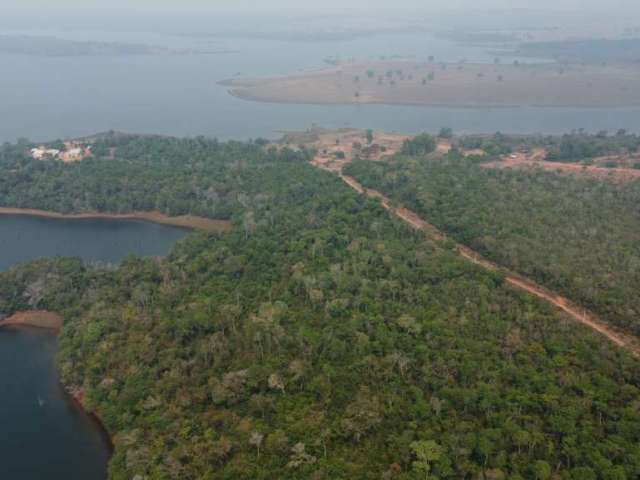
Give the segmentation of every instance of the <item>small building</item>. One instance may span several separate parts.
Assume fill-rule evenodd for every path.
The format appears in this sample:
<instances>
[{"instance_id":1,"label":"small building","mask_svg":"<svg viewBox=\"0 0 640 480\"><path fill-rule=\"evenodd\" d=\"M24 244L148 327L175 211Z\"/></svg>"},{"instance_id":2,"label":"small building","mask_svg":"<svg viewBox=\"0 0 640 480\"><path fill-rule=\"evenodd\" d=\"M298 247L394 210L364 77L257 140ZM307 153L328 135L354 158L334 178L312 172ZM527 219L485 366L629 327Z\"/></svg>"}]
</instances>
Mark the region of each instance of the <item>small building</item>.
<instances>
[{"instance_id":1,"label":"small building","mask_svg":"<svg viewBox=\"0 0 640 480\"><path fill-rule=\"evenodd\" d=\"M86 157L91 155L91 146L83 146L82 144L75 142L65 142L65 146L64 150L46 148L44 145L30 150L30 154L32 158L37 160L52 159L57 159L66 162L75 162L83 160Z\"/></svg>"},{"instance_id":2,"label":"small building","mask_svg":"<svg viewBox=\"0 0 640 480\"><path fill-rule=\"evenodd\" d=\"M37 160L41 160L47 158L58 158L61 152L57 149L47 149L44 147L40 147L32 149L30 152L32 157Z\"/></svg>"}]
</instances>

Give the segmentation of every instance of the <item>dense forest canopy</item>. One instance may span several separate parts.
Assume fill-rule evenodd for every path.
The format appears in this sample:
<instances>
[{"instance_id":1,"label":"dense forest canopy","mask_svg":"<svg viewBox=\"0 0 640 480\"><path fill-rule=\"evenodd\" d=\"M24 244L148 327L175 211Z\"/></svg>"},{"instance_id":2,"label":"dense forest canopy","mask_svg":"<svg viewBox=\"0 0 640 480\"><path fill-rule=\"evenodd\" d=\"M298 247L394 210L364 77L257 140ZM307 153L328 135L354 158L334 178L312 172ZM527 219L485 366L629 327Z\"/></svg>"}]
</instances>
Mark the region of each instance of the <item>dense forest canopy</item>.
<instances>
[{"instance_id":1,"label":"dense forest canopy","mask_svg":"<svg viewBox=\"0 0 640 480\"><path fill-rule=\"evenodd\" d=\"M464 159L454 152L445 159L398 157L385 163L355 162L347 167L347 172L369 187L376 188L420 214L458 240L500 264L526 275L595 311L613 324L640 334L640 299L635 293L640 287L640 217L638 209L640 202L640 182L617 184L596 179L568 177L537 170L522 171L480 168L472 158Z\"/></svg>"},{"instance_id":2,"label":"dense forest canopy","mask_svg":"<svg viewBox=\"0 0 640 480\"><path fill-rule=\"evenodd\" d=\"M34 160L28 154L29 144L25 141L12 145L4 145L0 150L0 169L8 174L0 176L0 206L36 208L64 213L90 211L117 213L156 210L169 215L193 214L211 218L227 219L253 202L260 203L262 188L268 195L269 185L261 185L260 177L254 173L277 157L282 162L299 160L299 156L287 151L277 152L263 148L264 141L223 143L201 137L185 139L167 137L137 136L111 134L99 137L91 142L93 156L78 163L66 164L56 160Z\"/></svg>"},{"instance_id":3,"label":"dense forest canopy","mask_svg":"<svg viewBox=\"0 0 640 480\"><path fill-rule=\"evenodd\" d=\"M247 142L219 142L215 139L142 136L110 133L86 140L91 144L92 156L78 163L68 164L55 160L36 160L30 157L29 150L33 145L26 140L0 147L0 206L49 210L63 213L94 212L123 213L155 210L172 216L190 214L219 219L228 219L247 208L251 202L263 200L262 191L267 197L274 186L261 185L261 177L254 172L277 158L281 161L296 161L298 155L309 156L310 152L279 151L262 140ZM622 130L613 135L602 132L592 136L579 131L559 137L549 136L520 136L496 134L491 136L465 136L452 140L455 149L480 149L490 156L506 154L515 150L542 147L546 148L548 160L576 162L602 155L638 153L640 138ZM419 156L434 152L437 139L425 134L406 141L402 152L407 155ZM62 140L49 145L61 148ZM450 137L450 129L444 129L446 137Z\"/></svg>"},{"instance_id":4,"label":"dense forest canopy","mask_svg":"<svg viewBox=\"0 0 640 480\"><path fill-rule=\"evenodd\" d=\"M218 200L205 199L202 192L215 191L237 226L229 235L194 233L179 243L166 259L127 258L118 268L89 267L74 259L39 260L0 274L0 315L28 308L48 308L65 314L58 361L65 384L83 388L89 407L97 410L114 437L115 453L110 465L110 479L422 479L426 478L511 479L631 479L640 476L640 372L637 361L540 302L505 285L502 277L465 262L442 245L392 219L377 201L358 196L333 175L310 167L308 153L273 149L256 144L137 137L123 140L115 159L91 160L74 165L37 164L21 157L21 147L4 147L1 166L16 171L2 182L2 202L50 209L76 189L84 194L82 208L97 208L93 199L106 195L107 182L90 181L91 164L119 187L114 195L122 209L139 208L135 202L147 197L155 208L176 201L182 211L219 215ZM421 160L399 160L389 165L356 164L353 171L368 182L390 181L399 197L425 183L423 173L436 167ZM457 171L471 168L450 163L433 173L462 197L469 181ZM415 181L403 174L411 166ZM160 193L151 188L158 180ZM476 189L483 192L481 176Z\"/></svg>"}]
</instances>

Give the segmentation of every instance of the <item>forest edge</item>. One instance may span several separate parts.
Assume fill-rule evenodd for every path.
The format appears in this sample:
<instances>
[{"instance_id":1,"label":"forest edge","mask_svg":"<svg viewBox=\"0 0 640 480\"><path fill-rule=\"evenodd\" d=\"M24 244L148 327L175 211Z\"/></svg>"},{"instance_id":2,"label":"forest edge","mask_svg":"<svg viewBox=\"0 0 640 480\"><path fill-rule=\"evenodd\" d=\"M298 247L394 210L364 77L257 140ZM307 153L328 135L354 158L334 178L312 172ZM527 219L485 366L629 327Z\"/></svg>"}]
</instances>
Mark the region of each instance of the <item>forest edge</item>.
<instances>
[{"instance_id":1,"label":"forest edge","mask_svg":"<svg viewBox=\"0 0 640 480\"><path fill-rule=\"evenodd\" d=\"M94 220L98 219L111 220L140 220L165 225L173 226L210 232L227 232L231 230L232 226L231 221L225 220L218 220L202 217L190 215L177 216L173 217L156 211L144 212L134 212L121 214L113 213L89 212L70 214L65 214L43 210L23 208L18 208L0 207L0 215L17 215L56 219L79 220Z\"/></svg>"}]
</instances>

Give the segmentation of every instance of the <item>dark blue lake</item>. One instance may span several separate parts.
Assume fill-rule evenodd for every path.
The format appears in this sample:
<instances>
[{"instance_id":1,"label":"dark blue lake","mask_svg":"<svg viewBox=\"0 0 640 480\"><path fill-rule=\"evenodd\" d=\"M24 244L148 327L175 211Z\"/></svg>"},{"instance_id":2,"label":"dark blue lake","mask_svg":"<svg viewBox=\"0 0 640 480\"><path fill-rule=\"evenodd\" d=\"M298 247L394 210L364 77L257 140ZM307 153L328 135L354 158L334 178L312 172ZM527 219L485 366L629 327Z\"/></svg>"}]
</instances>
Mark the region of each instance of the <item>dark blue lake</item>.
<instances>
[{"instance_id":1,"label":"dark blue lake","mask_svg":"<svg viewBox=\"0 0 640 480\"><path fill-rule=\"evenodd\" d=\"M2 430L0 437L0 479L15 480L69 479L90 480L105 480L107 473L107 464L110 454L109 442L99 424L76 405L66 394L60 384L55 362L57 343L56 337L48 331L33 329L0 330L0 423ZM0 216L0 270L5 270L18 263L39 257L62 255L76 255L88 261L116 263L128 254L158 256L167 254L176 241L188 234L187 230L149 223L131 221L57 220L19 216Z\"/></svg>"},{"instance_id":2,"label":"dark blue lake","mask_svg":"<svg viewBox=\"0 0 640 480\"><path fill-rule=\"evenodd\" d=\"M10 480L65 479L101 480L106 479L106 467L110 453L108 438L94 419L78 408L62 389L54 361L57 344L55 336L48 331L33 329L0 330L0 423L2 430L0 437L0 478Z\"/></svg>"},{"instance_id":3,"label":"dark blue lake","mask_svg":"<svg viewBox=\"0 0 640 480\"><path fill-rule=\"evenodd\" d=\"M143 256L164 256L177 241L187 235L188 231L180 228L144 222L103 220L62 220L23 216L0 215L0 271L5 270L17 263L31 260L41 257L64 256L78 256L87 261L97 262L116 263L129 253Z\"/></svg>"}]
</instances>

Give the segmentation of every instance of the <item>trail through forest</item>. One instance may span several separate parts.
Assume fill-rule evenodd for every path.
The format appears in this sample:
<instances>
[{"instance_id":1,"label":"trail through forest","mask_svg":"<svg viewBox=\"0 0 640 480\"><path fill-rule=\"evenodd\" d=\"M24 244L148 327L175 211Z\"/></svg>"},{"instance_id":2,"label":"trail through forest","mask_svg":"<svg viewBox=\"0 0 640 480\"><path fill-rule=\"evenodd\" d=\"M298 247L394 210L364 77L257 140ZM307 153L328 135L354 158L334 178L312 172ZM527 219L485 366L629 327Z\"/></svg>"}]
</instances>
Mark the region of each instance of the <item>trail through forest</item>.
<instances>
[{"instance_id":1,"label":"trail through forest","mask_svg":"<svg viewBox=\"0 0 640 480\"><path fill-rule=\"evenodd\" d=\"M477 265L490 270L505 273L505 281L513 287L535 296L562 311L581 324L604 336L617 346L623 348L635 356L640 358L640 342L635 337L617 332L600 319L594 314L574 304L568 299L549 291L535 282L520 275L516 274L501 266L484 258L480 254L465 246L456 243L456 250L460 256ZM357 180L342 173L342 167L351 161L352 157L347 157L340 165L340 169L335 168L336 164L328 165L324 157L315 157L310 164L314 166L338 174L343 181L357 192L379 200L384 208L417 230L424 231L432 237L440 241L448 239L447 235L420 217L415 213L405 208L393 206L391 200L378 191L363 187Z\"/></svg>"}]
</instances>

